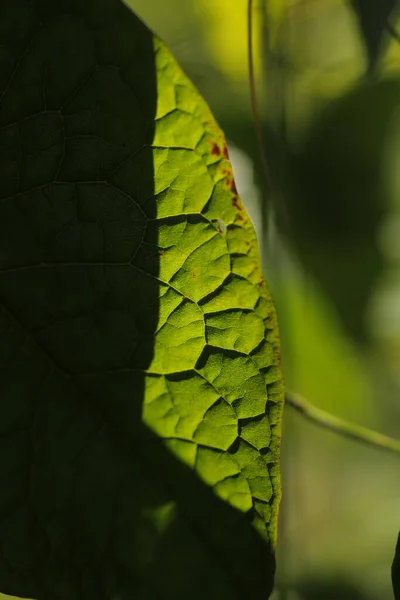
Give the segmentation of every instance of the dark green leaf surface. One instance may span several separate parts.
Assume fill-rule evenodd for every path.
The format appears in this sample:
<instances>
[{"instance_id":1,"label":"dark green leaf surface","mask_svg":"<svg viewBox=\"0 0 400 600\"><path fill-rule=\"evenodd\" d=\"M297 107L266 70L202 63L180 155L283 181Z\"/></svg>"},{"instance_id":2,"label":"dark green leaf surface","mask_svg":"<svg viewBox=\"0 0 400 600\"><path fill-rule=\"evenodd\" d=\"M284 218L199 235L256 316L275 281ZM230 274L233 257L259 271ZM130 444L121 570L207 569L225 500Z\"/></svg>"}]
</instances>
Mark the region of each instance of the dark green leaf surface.
<instances>
[{"instance_id":1,"label":"dark green leaf surface","mask_svg":"<svg viewBox=\"0 0 400 600\"><path fill-rule=\"evenodd\" d=\"M0 590L8 594L52 600L250 599L267 599L273 583L276 518L280 493L278 461L282 391L275 312L261 274L254 231L238 197L223 137L208 109L166 49L120 1L109 0L2 0L0 7L0 325Z\"/></svg>"}]
</instances>

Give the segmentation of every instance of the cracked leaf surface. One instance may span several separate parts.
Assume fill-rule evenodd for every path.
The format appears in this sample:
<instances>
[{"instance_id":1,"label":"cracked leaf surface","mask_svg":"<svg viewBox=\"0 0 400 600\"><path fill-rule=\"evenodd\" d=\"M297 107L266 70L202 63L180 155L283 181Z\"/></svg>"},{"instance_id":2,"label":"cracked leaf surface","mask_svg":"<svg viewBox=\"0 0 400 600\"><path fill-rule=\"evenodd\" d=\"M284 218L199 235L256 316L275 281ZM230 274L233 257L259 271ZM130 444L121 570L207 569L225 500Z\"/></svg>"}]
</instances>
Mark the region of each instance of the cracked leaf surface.
<instances>
[{"instance_id":1,"label":"cracked leaf surface","mask_svg":"<svg viewBox=\"0 0 400 600\"><path fill-rule=\"evenodd\" d=\"M0 592L46 600L150 600L169 599L254 600L267 598L273 583L276 518L280 495L279 474L280 420L283 396L275 312L261 272L254 230L237 194L225 141L208 108L166 48L119 0L2 0L0 7L0 406L0 504Z\"/></svg>"}]
</instances>

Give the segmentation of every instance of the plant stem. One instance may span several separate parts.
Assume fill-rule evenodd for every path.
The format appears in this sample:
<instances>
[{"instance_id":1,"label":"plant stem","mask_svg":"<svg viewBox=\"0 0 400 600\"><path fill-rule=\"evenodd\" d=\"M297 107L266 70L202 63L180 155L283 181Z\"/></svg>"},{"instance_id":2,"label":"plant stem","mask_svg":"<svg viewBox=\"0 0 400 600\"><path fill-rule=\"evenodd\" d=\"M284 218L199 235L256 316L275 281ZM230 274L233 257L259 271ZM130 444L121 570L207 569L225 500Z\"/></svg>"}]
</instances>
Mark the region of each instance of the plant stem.
<instances>
[{"instance_id":1,"label":"plant stem","mask_svg":"<svg viewBox=\"0 0 400 600\"><path fill-rule=\"evenodd\" d=\"M322 427L349 438L384 450L400 454L400 440L395 439L337 417L315 406L305 398L297 394L287 392L285 395L285 404L293 408L310 421Z\"/></svg>"},{"instance_id":2,"label":"plant stem","mask_svg":"<svg viewBox=\"0 0 400 600\"><path fill-rule=\"evenodd\" d=\"M256 89L253 49L253 0L248 0L247 25L248 58L248 73L249 81L250 101L252 110L255 129L256 134L259 147L260 157L270 193L272 189L272 183L262 131L262 127Z\"/></svg>"}]
</instances>

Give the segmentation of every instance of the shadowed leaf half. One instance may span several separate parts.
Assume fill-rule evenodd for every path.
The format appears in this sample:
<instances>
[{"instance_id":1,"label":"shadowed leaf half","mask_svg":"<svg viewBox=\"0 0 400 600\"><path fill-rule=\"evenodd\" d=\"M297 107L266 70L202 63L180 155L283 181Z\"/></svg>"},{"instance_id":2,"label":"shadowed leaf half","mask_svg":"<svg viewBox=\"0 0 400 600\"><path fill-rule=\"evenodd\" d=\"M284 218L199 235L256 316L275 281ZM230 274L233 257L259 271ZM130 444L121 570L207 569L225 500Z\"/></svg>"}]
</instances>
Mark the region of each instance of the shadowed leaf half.
<instances>
[{"instance_id":1,"label":"shadowed leaf half","mask_svg":"<svg viewBox=\"0 0 400 600\"><path fill-rule=\"evenodd\" d=\"M209 110L163 44L118 0L2 0L0 7L0 443L0 591L46 600L267 599L273 584L276 519L280 495L279 460L280 417L283 399L275 312L260 270L255 234L236 191L225 141Z\"/></svg>"}]
</instances>

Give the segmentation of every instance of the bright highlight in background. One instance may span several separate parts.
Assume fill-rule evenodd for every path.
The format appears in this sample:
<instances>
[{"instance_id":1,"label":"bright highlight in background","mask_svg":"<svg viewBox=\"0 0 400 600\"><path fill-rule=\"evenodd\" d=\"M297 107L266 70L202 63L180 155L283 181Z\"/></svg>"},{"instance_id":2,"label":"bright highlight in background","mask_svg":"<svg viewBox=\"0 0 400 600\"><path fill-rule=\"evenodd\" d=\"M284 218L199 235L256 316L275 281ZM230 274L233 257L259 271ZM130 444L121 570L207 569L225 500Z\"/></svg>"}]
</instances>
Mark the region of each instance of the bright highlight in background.
<instances>
[{"instance_id":1,"label":"bright highlight in background","mask_svg":"<svg viewBox=\"0 0 400 600\"><path fill-rule=\"evenodd\" d=\"M216 63L228 78L238 83L248 79L248 66L247 31L248 21L247 14L248 0L199 0L199 16L203 21L207 32L206 41ZM253 24L253 49L256 75L261 74L261 8L259 0L255 5L252 16Z\"/></svg>"}]
</instances>

